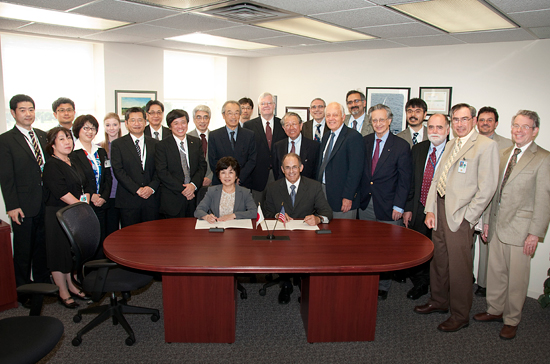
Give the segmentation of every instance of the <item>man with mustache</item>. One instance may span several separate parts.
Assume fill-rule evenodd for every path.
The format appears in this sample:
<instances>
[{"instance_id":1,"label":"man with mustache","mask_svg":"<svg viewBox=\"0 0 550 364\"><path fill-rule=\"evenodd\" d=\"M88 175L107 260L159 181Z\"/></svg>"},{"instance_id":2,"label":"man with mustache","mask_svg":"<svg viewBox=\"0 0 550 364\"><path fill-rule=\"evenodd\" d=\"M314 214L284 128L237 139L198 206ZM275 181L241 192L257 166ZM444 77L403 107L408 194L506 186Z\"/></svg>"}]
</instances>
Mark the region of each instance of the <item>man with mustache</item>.
<instances>
[{"instance_id":1,"label":"man with mustache","mask_svg":"<svg viewBox=\"0 0 550 364\"><path fill-rule=\"evenodd\" d=\"M363 137L374 132L372 125L368 121L365 121L366 101L366 96L361 92L356 90L352 90L347 93L346 97L346 101L347 105L350 115L346 115L344 122L345 125L359 132Z\"/></svg>"},{"instance_id":2,"label":"man with mustache","mask_svg":"<svg viewBox=\"0 0 550 364\"><path fill-rule=\"evenodd\" d=\"M427 114L427 105L425 101L419 98L413 98L408 101L405 108L406 112L407 128L396 135L402 138L410 144L411 148L422 141L428 140L428 129L422 124Z\"/></svg>"}]
</instances>

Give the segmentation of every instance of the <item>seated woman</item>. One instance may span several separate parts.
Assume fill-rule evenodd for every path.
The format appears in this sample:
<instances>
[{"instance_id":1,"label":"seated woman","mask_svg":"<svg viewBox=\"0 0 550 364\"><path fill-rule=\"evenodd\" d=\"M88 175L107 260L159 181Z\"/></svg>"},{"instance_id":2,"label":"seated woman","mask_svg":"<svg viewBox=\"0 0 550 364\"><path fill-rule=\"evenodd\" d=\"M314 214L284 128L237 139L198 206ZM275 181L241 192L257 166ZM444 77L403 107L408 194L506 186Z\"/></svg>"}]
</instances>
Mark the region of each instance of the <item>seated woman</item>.
<instances>
[{"instance_id":1,"label":"seated woman","mask_svg":"<svg viewBox=\"0 0 550 364\"><path fill-rule=\"evenodd\" d=\"M257 211L251 192L247 189L236 184L240 171L240 167L236 159L232 157L223 157L218 162L216 166L216 175L223 184L214 186L208 188L207 192L195 211L194 216L200 219L207 220L210 224L219 221L226 221L234 219L252 219L256 217Z\"/></svg>"}]
</instances>

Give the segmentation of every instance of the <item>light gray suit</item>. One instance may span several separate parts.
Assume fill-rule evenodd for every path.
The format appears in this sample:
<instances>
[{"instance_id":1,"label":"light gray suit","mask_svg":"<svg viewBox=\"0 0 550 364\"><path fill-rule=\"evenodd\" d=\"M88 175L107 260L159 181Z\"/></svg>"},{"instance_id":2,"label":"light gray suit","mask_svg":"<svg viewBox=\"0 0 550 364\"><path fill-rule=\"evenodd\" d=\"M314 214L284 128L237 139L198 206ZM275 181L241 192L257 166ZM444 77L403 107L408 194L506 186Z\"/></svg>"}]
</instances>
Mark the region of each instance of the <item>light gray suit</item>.
<instances>
[{"instance_id":1,"label":"light gray suit","mask_svg":"<svg viewBox=\"0 0 550 364\"><path fill-rule=\"evenodd\" d=\"M496 315L503 314L504 324L514 326L520 322L522 309L528 290L531 256L523 254L523 248L525 240L529 234L539 237L539 241L544 240L550 220L550 153L533 142L520 158L510 175L502 191L500 204L498 200L503 177L514 146L501 150L499 186L494 196L491 206L489 222L489 238L491 248L489 252L487 288L487 312Z\"/></svg>"},{"instance_id":2,"label":"light gray suit","mask_svg":"<svg viewBox=\"0 0 550 364\"><path fill-rule=\"evenodd\" d=\"M413 143L411 133L411 132L408 126L406 129L397 134L397 136L407 141L411 147L412 149ZM428 140L428 131L426 126L423 126L423 135L422 140L417 140L417 143L420 143L422 141Z\"/></svg>"},{"instance_id":3,"label":"light gray suit","mask_svg":"<svg viewBox=\"0 0 550 364\"><path fill-rule=\"evenodd\" d=\"M362 136L365 136L374 132L374 130L371 124L368 120L368 116L365 111L365 116L363 124L360 132ZM347 114L344 120L345 125L350 127L351 128L353 126L349 125L349 122L351 115Z\"/></svg>"},{"instance_id":4,"label":"light gray suit","mask_svg":"<svg viewBox=\"0 0 550 364\"><path fill-rule=\"evenodd\" d=\"M236 216L236 219L252 219L257 217L257 209L251 193L249 189L236 185L235 196L235 202L233 211ZM211 213L220 218L219 209L223 185L216 185L208 188L205 196L199 204L194 214L195 218L200 218Z\"/></svg>"},{"instance_id":5,"label":"light gray suit","mask_svg":"<svg viewBox=\"0 0 550 364\"><path fill-rule=\"evenodd\" d=\"M208 156L208 145L207 147L207 154L205 158L207 163L207 170L205 176L205 178L212 180L213 173L210 167ZM200 139L201 139L197 129L195 129L190 132L187 133L187 135L195 136L196 137ZM210 132L210 130L208 130L208 135ZM201 186L198 186L199 189L202 185L202 183Z\"/></svg>"}]
</instances>

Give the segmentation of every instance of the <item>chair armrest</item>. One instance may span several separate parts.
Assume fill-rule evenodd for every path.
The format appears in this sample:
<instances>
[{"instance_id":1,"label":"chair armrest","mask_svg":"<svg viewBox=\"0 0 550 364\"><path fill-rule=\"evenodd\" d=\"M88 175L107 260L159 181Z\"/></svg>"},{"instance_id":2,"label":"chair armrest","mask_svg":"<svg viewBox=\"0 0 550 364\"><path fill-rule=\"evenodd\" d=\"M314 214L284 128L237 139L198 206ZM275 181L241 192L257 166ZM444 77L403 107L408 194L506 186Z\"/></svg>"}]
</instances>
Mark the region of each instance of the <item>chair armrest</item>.
<instances>
[{"instance_id":1,"label":"chair armrest","mask_svg":"<svg viewBox=\"0 0 550 364\"><path fill-rule=\"evenodd\" d=\"M30 283L32 284L27 284L17 287L17 292L20 294L54 294L58 292L58 288L55 284L43 283Z\"/></svg>"},{"instance_id":2,"label":"chair armrest","mask_svg":"<svg viewBox=\"0 0 550 364\"><path fill-rule=\"evenodd\" d=\"M84 265L85 268L97 269L106 267L109 268L116 267L119 265L115 262L111 261L108 259L101 259L99 260L95 260L87 262Z\"/></svg>"}]
</instances>

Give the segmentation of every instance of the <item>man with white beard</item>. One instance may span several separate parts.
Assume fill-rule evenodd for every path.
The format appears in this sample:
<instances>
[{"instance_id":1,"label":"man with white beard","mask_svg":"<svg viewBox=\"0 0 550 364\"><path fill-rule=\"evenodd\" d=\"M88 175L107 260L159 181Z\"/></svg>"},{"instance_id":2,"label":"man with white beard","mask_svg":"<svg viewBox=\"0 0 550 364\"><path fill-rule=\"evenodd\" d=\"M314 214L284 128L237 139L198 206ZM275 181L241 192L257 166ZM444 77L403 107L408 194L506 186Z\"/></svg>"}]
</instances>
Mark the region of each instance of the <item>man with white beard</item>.
<instances>
[{"instance_id":1,"label":"man with white beard","mask_svg":"<svg viewBox=\"0 0 550 364\"><path fill-rule=\"evenodd\" d=\"M428 140L419 143L413 146L411 151L413 164L413 171L411 187L403 216L403 221L405 226L421 233L431 239L432 230L427 228L424 223L425 217L424 209L428 192L431 184L434 173L439 164L440 158L445 148L446 143L450 130L450 123L448 117L442 114L434 114L428 119L427 126ZM414 286L407 294L408 299L415 300L428 293L430 273L430 261L412 268L407 273Z\"/></svg>"}]
</instances>

